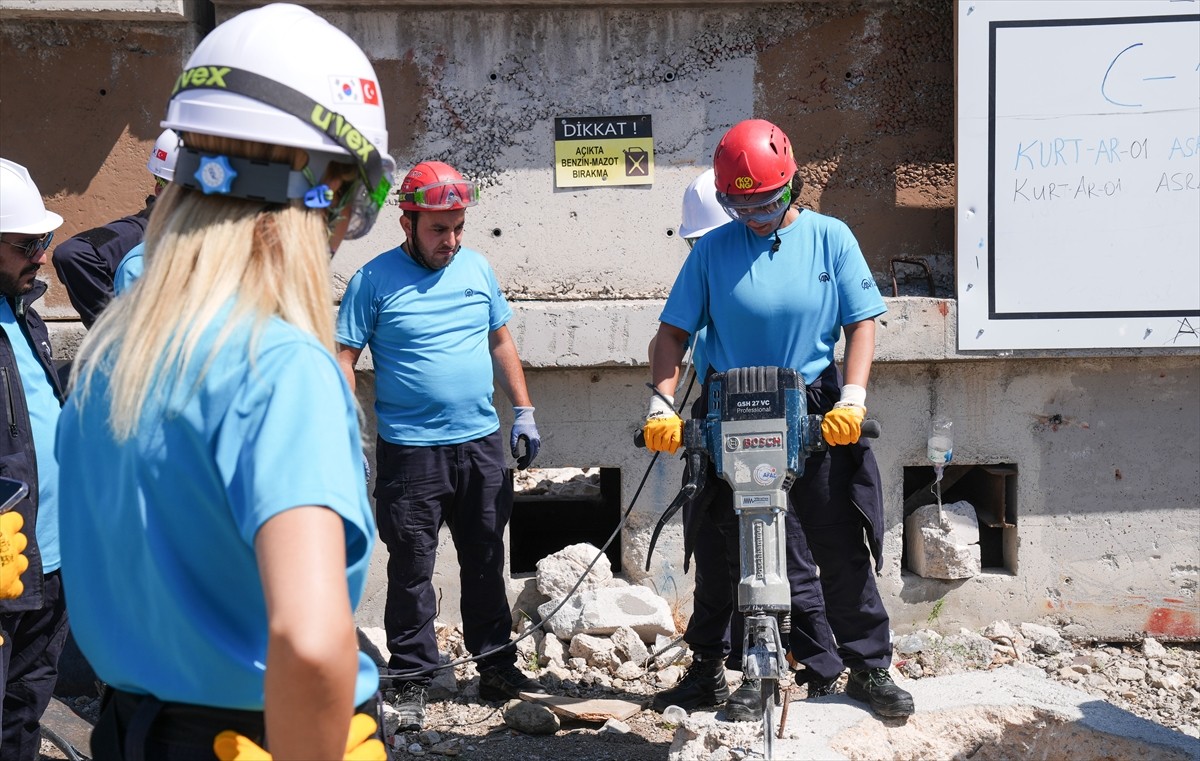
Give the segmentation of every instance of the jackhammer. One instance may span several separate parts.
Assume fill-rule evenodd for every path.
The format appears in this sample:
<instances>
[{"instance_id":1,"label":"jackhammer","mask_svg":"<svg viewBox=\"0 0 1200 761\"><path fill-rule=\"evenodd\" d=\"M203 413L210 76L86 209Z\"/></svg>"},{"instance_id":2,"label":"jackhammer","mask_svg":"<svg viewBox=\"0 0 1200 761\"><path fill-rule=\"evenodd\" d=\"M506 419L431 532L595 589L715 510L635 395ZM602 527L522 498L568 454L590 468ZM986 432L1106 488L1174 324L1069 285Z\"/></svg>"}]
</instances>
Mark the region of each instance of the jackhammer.
<instances>
[{"instance_id":1,"label":"jackhammer","mask_svg":"<svg viewBox=\"0 0 1200 761\"><path fill-rule=\"evenodd\" d=\"M765 759L773 760L774 716L780 693L780 680L791 676L780 633L790 630L791 591L787 572L785 515L788 507L788 491L802 473L807 456L827 448L821 432L822 416L808 413L804 383L793 369L769 366L737 368L710 376L707 417L683 421L683 442L690 478L661 517L652 535L647 556L646 571L661 529L680 508L703 490L710 458L717 474L731 486L740 535L740 579L737 593L738 611L745 616L743 678L759 680ZM863 422L861 436L878 437L878 422L869 420Z\"/></svg>"}]
</instances>

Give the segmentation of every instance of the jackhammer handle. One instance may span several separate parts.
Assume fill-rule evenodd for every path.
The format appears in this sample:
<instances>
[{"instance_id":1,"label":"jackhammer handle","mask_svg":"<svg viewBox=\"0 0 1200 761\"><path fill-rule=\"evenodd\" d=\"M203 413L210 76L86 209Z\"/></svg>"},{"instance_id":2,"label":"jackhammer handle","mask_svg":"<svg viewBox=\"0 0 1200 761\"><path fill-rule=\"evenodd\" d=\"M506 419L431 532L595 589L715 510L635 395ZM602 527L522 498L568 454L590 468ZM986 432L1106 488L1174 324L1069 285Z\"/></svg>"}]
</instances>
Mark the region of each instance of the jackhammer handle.
<instances>
[{"instance_id":1,"label":"jackhammer handle","mask_svg":"<svg viewBox=\"0 0 1200 761\"><path fill-rule=\"evenodd\" d=\"M644 431L638 430L635 434L634 439L634 443L635 447L640 448L645 448L646 444L645 440Z\"/></svg>"},{"instance_id":2,"label":"jackhammer handle","mask_svg":"<svg viewBox=\"0 0 1200 761\"><path fill-rule=\"evenodd\" d=\"M878 420L872 419L865 419L860 426L860 437L876 439L880 437L881 433L881 426Z\"/></svg>"}]
</instances>

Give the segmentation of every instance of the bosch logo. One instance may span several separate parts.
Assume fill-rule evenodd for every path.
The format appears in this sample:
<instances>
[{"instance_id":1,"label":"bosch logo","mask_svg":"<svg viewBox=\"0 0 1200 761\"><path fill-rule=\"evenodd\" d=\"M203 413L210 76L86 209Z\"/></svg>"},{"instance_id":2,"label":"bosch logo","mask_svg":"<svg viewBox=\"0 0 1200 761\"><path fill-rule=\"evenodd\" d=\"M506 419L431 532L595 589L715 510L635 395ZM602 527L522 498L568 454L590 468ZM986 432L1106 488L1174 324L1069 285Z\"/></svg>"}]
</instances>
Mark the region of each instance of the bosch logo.
<instances>
[{"instance_id":1,"label":"bosch logo","mask_svg":"<svg viewBox=\"0 0 1200 761\"><path fill-rule=\"evenodd\" d=\"M731 436L726 438L725 450L729 452L734 452L739 450L740 446L740 440L735 436Z\"/></svg>"},{"instance_id":2,"label":"bosch logo","mask_svg":"<svg viewBox=\"0 0 1200 761\"><path fill-rule=\"evenodd\" d=\"M778 435L768 435L764 436L751 436L742 438L740 444L740 449L747 450L777 449L782 447L782 437Z\"/></svg>"},{"instance_id":3,"label":"bosch logo","mask_svg":"<svg viewBox=\"0 0 1200 761\"><path fill-rule=\"evenodd\" d=\"M734 185L735 187L741 190L746 190L753 187L753 179L746 176L735 178Z\"/></svg>"}]
</instances>

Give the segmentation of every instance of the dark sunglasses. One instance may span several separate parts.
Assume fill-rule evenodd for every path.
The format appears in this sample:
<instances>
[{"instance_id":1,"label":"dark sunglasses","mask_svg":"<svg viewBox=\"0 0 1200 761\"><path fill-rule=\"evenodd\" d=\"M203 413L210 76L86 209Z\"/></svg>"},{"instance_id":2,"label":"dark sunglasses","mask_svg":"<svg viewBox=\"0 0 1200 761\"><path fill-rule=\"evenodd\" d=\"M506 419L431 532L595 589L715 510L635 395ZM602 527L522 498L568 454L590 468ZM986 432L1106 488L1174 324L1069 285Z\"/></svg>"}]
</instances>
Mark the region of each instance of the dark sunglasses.
<instances>
[{"instance_id":1,"label":"dark sunglasses","mask_svg":"<svg viewBox=\"0 0 1200 761\"><path fill-rule=\"evenodd\" d=\"M41 252L48 250L54 237L54 231L50 231L41 236L30 239L23 243L17 243L10 241L3 241L14 248L21 251L26 259L31 260Z\"/></svg>"}]
</instances>

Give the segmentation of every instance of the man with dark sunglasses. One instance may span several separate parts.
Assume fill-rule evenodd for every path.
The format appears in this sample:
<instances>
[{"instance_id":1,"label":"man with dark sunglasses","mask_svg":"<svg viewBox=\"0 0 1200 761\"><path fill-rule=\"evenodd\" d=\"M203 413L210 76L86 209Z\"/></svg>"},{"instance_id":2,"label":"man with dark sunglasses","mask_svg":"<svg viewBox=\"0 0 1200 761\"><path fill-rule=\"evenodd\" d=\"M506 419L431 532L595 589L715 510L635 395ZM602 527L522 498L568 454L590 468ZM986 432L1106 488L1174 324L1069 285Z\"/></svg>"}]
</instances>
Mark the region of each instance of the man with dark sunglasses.
<instances>
[{"instance_id":1,"label":"man with dark sunglasses","mask_svg":"<svg viewBox=\"0 0 1200 761\"><path fill-rule=\"evenodd\" d=\"M0 415L7 414L8 435L0 436L0 459L5 477L26 481L28 492L12 509L21 516L27 541L25 552L29 566L20 574L21 594L11 599L0 599L0 685L3 758L34 759L40 755L40 718L50 701L58 674L58 661L68 634L68 622L62 590L58 511L58 469L53 442L63 395L53 363L47 328L32 306L48 287L35 277L45 262L54 231L64 222L59 215L46 209L39 191L25 167L0 158L0 297L0 398Z\"/></svg>"}]
</instances>

